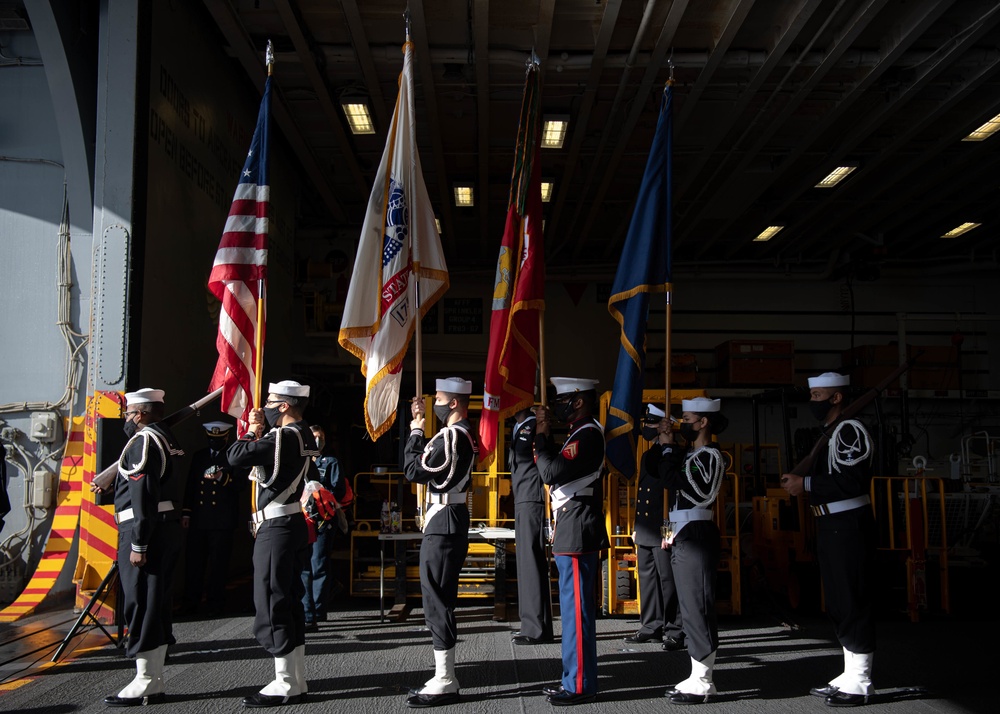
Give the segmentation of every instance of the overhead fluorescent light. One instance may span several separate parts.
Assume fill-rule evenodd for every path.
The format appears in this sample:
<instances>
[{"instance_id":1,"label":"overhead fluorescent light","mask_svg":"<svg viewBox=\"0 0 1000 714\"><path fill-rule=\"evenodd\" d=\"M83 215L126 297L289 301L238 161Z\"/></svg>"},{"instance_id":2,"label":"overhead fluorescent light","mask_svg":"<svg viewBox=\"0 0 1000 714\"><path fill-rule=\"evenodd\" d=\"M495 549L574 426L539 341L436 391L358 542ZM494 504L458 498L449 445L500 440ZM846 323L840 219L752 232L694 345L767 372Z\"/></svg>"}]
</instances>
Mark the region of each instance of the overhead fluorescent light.
<instances>
[{"instance_id":1,"label":"overhead fluorescent light","mask_svg":"<svg viewBox=\"0 0 1000 714\"><path fill-rule=\"evenodd\" d=\"M362 102L343 102L342 107L352 132L355 135L376 134L367 104Z\"/></svg>"},{"instance_id":2,"label":"overhead fluorescent light","mask_svg":"<svg viewBox=\"0 0 1000 714\"><path fill-rule=\"evenodd\" d=\"M472 207L474 204L474 195L473 186L469 185L455 185L454 190L455 204L459 207Z\"/></svg>"},{"instance_id":3,"label":"overhead fluorescent light","mask_svg":"<svg viewBox=\"0 0 1000 714\"><path fill-rule=\"evenodd\" d=\"M758 236L753 239L754 242L765 242L770 240L775 235L783 229L784 225L772 225L763 230Z\"/></svg>"},{"instance_id":4,"label":"overhead fluorescent light","mask_svg":"<svg viewBox=\"0 0 1000 714\"><path fill-rule=\"evenodd\" d=\"M441 224L441 222L439 218L435 218L435 223L438 234L440 235L442 231Z\"/></svg>"},{"instance_id":5,"label":"overhead fluorescent light","mask_svg":"<svg viewBox=\"0 0 1000 714\"><path fill-rule=\"evenodd\" d=\"M974 142L983 141L995 133L1000 129L1000 115L997 115L962 139L964 141Z\"/></svg>"},{"instance_id":6,"label":"overhead fluorescent light","mask_svg":"<svg viewBox=\"0 0 1000 714\"><path fill-rule=\"evenodd\" d=\"M821 188L830 188L836 186L850 174L856 170L856 166L838 166L819 182L814 187Z\"/></svg>"},{"instance_id":7,"label":"overhead fluorescent light","mask_svg":"<svg viewBox=\"0 0 1000 714\"><path fill-rule=\"evenodd\" d=\"M555 149L562 149L568 128L569 116L549 116L544 119L542 134L542 148Z\"/></svg>"},{"instance_id":8,"label":"overhead fluorescent light","mask_svg":"<svg viewBox=\"0 0 1000 714\"><path fill-rule=\"evenodd\" d=\"M554 182L550 181L541 181L541 198L543 202L550 202L554 186Z\"/></svg>"},{"instance_id":9,"label":"overhead fluorescent light","mask_svg":"<svg viewBox=\"0 0 1000 714\"><path fill-rule=\"evenodd\" d=\"M954 238L968 232L981 225L980 223L965 222L942 235L941 238Z\"/></svg>"}]
</instances>

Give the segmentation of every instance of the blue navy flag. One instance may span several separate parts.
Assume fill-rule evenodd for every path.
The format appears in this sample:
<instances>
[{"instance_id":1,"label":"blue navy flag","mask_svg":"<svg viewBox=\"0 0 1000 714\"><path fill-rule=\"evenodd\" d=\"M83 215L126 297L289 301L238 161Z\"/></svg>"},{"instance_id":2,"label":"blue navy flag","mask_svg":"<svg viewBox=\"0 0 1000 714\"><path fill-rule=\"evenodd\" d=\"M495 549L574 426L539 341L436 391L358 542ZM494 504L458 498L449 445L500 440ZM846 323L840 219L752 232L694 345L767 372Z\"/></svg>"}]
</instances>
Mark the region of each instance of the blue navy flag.
<instances>
[{"instance_id":1,"label":"blue navy flag","mask_svg":"<svg viewBox=\"0 0 1000 714\"><path fill-rule=\"evenodd\" d=\"M669 82L662 99L661 110L639 193L608 304L609 311L621 325L620 351L605 430L607 435L607 458L613 469L630 478L636 473L636 415L640 414L646 353L646 336L650 294L670 291L671 272L672 116L672 90Z\"/></svg>"}]
</instances>

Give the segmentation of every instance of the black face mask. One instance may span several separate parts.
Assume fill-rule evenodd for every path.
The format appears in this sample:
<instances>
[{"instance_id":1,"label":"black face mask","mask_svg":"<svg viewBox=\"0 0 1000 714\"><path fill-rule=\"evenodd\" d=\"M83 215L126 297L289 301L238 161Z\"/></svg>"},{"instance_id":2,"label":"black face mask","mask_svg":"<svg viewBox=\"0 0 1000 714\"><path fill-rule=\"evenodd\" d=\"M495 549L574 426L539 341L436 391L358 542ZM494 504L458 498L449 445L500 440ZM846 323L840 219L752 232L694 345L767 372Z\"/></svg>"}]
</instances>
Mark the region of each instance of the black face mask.
<instances>
[{"instance_id":1,"label":"black face mask","mask_svg":"<svg viewBox=\"0 0 1000 714\"><path fill-rule=\"evenodd\" d=\"M281 417L280 407L265 407L263 410L266 424L268 428L274 428L278 423Z\"/></svg>"},{"instance_id":2,"label":"black face mask","mask_svg":"<svg viewBox=\"0 0 1000 714\"><path fill-rule=\"evenodd\" d=\"M435 403L433 407L434 414L440 425L446 425L447 421L451 414L452 410L448 404L437 404Z\"/></svg>"},{"instance_id":3,"label":"black face mask","mask_svg":"<svg viewBox=\"0 0 1000 714\"><path fill-rule=\"evenodd\" d=\"M809 408L814 418L820 421L823 421L829 413L832 406L828 400L826 401L809 401Z\"/></svg>"},{"instance_id":4,"label":"black face mask","mask_svg":"<svg viewBox=\"0 0 1000 714\"><path fill-rule=\"evenodd\" d=\"M681 423L679 429L681 435L689 442L694 442L698 436L698 430L695 429L693 424L689 423Z\"/></svg>"},{"instance_id":5,"label":"black face mask","mask_svg":"<svg viewBox=\"0 0 1000 714\"><path fill-rule=\"evenodd\" d=\"M217 452L226 449L226 440L221 438L212 438L208 440L208 444L210 449Z\"/></svg>"},{"instance_id":6,"label":"black face mask","mask_svg":"<svg viewBox=\"0 0 1000 714\"><path fill-rule=\"evenodd\" d=\"M560 421L568 423L575 410L572 405L572 400L560 400L553 403L552 412Z\"/></svg>"},{"instance_id":7,"label":"black face mask","mask_svg":"<svg viewBox=\"0 0 1000 714\"><path fill-rule=\"evenodd\" d=\"M135 421L129 420L124 423L122 428L127 438L131 439L137 432L139 426Z\"/></svg>"},{"instance_id":8,"label":"black face mask","mask_svg":"<svg viewBox=\"0 0 1000 714\"><path fill-rule=\"evenodd\" d=\"M641 427L641 431L643 438L650 442L654 442L657 438L659 431L656 426L650 426L644 425Z\"/></svg>"}]
</instances>

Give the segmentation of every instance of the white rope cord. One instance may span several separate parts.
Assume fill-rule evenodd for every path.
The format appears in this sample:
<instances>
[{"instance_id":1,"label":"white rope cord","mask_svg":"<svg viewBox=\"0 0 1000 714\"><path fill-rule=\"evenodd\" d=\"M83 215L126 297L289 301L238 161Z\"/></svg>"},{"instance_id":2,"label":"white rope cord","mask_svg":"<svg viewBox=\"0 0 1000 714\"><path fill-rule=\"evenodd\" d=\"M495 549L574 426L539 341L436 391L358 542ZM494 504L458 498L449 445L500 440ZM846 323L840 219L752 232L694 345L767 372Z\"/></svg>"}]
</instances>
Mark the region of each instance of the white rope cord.
<instances>
[{"instance_id":1,"label":"white rope cord","mask_svg":"<svg viewBox=\"0 0 1000 714\"><path fill-rule=\"evenodd\" d=\"M696 450L686 459L684 468L687 480L696 496L701 500L697 500L685 491L681 490L680 495L692 504L692 508L705 508L711 505L715 500L721 487L724 470L722 459L719 450L705 447L701 447ZM703 452L708 456L708 479L702 483L697 482L693 473L692 465ZM701 486L708 486L707 490L703 490Z\"/></svg>"},{"instance_id":2,"label":"white rope cord","mask_svg":"<svg viewBox=\"0 0 1000 714\"><path fill-rule=\"evenodd\" d=\"M148 429L143 429L133 436L124 450L119 462L119 473L123 476L128 477L138 472L144 468L148 457L149 443L151 439L156 446L159 452L161 460L160 476L164 476L167 460L167 454L161 441L155 433ZM134 440L140 438L143 440L142 457L140 462L129 468L125 461L129 447Z\"/></svg>"},{"instance_id":3,"label":"white rope cord","mask_svg":"<svg viewBox=\"0 0 1000 714\"><path fill-rule=\"evenodd\" d=\"M430 439L425 446L421 460L421 467L429 473L436 474L442 472L446 468L450 469L443 483L438 483L432 479L430 483L439 490L443 490L452 482L457 466L457 449L458 429L446 428L441 430ZM445 460L439 467L431 466L426 463L427 458L432 450L434 441L442 437Z\"/></svg>"},{"instance_id":4,"label":"white rope cord","mask_svg":"<svg viewBox=\"0 0 1000 714\"><path fill-rule=\"evenodd\" d=\"M828 470L831 474L834 470L839 473L841 466L851 467L867 459L872 454L872 444L867 431L861 422L854 420L845 420L837 426L830 439L830 446L828 450ZM851 425L855 432L855 439L848 444L842 432L846 425ZM859 454L856 458L855 453Z\"/></svg>"}]
</instances>

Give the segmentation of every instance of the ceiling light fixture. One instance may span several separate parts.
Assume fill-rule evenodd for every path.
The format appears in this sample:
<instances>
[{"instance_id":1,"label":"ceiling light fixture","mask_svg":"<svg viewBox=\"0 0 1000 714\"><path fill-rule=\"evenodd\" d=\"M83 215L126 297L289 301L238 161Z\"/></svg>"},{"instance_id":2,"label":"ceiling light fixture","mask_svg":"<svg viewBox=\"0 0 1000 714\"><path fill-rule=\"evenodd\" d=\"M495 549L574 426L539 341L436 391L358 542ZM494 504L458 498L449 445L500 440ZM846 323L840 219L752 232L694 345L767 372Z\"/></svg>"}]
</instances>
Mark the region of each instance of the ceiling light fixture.
<instances>
[{"instance_id":1,"label":"ceiling light fixture","mask_svg":"<svg viewBox=\"0 0 1000 714\"><path fill-rule=\"evenodd\" d=\"M459 207L470 207L474 206L474 195L473 186L469 185L455 185L454 190L455 204Z\"/></svg>"},{"instance_id":2,"label":"ceiling light fixture","mask_svg":"<svg viewBox=\"0 0 1000 714\"><path fill-rule=\"evenodd\" d=\"M542 148L553 149L562 149L568 128L569 117L564 115L559 116L551 115L544 118L542 137Z\"/></svg>"},{"instance_id":3,"label":"ceiling light fixture","mask_svg":"<svg viewBox=\"0 0 1000 714\"><path fill-rule=\"evenodd\" d=\"M367 104L363 102L350 102L346 101L341 104L352 133L356 135L368 135L376 133Z\"/></svg>"},{"instance_id":4,"label":"ceiling light fixture","mask_svg":"<svg viewBox=\"0 0 1000 714\"><path fill-rule=\"evenodd\" d=\"M439 218L435 218L435 223L438 234L440 235L442 231L441 224L441 222Z\"/></svg>"},{"instance_id":5,"label":"ceiling light fixture","mask_svg":"<svg viewBox=\"0 0 1000 714\"><path fill-rule=\"evenodd\" d=\"M753 239L753 242L765 242L770 240L775 235L783 229L784 225L772 225L763 230L758 236Z\"/></svg>"},{"instance_id":6,"label":"ceiling light fixture","mask_svg":"<svg viewBox=\"0 0 1000 714\"><path fill-rule=\"evenodd\" d=\"M541 196L542 202L550 202L554 186L554 182L550 180L551 181L541 181Z\"/></svg>"},{"instance_id":7,"label":"ceiling light fixture","mask_svg":"<svg viewBox=\"0 0 1000 714\"><path fill-rule=\"evenodd\" d=\"M954 238L968 232L981 225L981 223L965 222L942 235L941 238Z\"/></svg>"},{"instance_id":8,"label":"ceiling light fixture","mask_svg":"<svg viewBox=\"0 0 1000 714\"><path fill-rule=\"evenodd\" d=\"M983 141L995 133L1000 129L1000 115L997 115L982 125L961 140L963 141L974 142Z\"/></svg>"},{"instance_id":9,"label":"ceiling light fixture","mask_svg":"<svg viewBox=\"0 0 1000 714\"><path fill-rule=\"evenodd\" d=\"M838 166L819 182L814 186L818 188L830 188L836 186L850 174L856 170L857 166Z\"/></svg>"}]
</instances>

